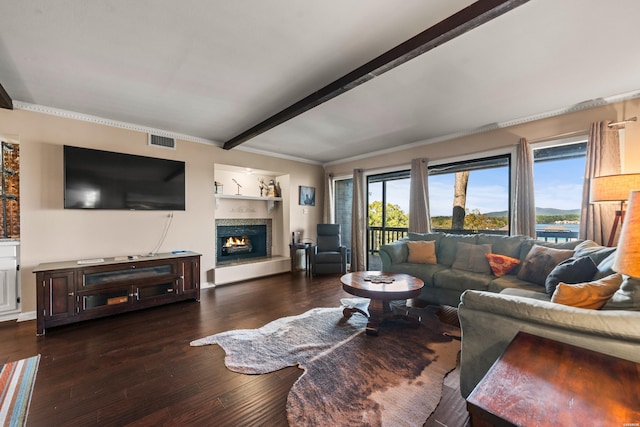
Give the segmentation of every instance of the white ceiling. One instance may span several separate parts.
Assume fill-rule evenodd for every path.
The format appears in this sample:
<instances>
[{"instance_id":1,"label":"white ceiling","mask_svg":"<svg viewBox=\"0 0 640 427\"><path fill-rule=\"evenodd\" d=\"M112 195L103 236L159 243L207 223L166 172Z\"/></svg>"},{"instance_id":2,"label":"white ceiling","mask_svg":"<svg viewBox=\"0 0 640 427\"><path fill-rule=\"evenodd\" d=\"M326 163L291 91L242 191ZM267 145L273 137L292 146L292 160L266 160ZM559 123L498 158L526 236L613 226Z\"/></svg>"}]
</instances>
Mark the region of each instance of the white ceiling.
<instances>
[{"instance_id":1,"label":"white ceiling","mask_svg":"<svg viewBox=\"0 0 640 427\"><path fill-rule=\"evenodd\" d=\"M19 108L34 105L75 112L209 140L219 145L472 3L468 0L327 0L323 1L273 0L222 1L218 0L1 0L0 5L0 82ZM448 136L469 133L497 124L535 117L599 100L640 95L640 57L638 53L640 0L531 0L525 4L366 83L248 141L235 149L250 149L324 164L404 145L440 140Z\"/></svg>"}]
</instances>

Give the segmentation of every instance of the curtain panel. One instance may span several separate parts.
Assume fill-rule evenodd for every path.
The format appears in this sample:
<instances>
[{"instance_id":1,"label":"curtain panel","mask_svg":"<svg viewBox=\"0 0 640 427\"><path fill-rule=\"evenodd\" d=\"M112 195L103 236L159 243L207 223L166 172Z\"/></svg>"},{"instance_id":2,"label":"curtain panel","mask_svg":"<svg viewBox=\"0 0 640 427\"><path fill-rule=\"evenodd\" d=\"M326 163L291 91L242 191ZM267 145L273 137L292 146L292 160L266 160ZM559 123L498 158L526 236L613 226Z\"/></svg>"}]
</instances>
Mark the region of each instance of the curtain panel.
<instances>
[{"instance_id":1,"label":"curtain panel","mask_svg":"<svg viewBox=\"0 0 640 427\"><path fill-rule=\"evenodd\" d=\"M364 173L363 169L354 169L353 178L353 190L351 240L351 271L365 271L366 267L366 257L367 253L366 246L366 209L366 201L365 192Z\"/></svg>"},{"instance_id":2,"label":"curtain panel","mask_svg":"<svg viewBox=\"0 0 640 427\"><path fill-rule=\"evenodd\" d=\"M411 160L410 185L409 216L409 232L426 233L431 231L430 226L429 200L428 187L428 159L424 158L419 158Z\"/></svg>"},{"instance_id":3,"label":"curtain panel","mask_svg":"<svg viewBox=\"0 0 640 427\"><path fill-rule=\"evenodd\" d=\"M609 121L591 123L588 139L581 212L579 239L590 239L602 245L606 245L615 216L617 206L612 204L596 203L590 203L591 179L599 176L619 174L621 170L620 148L618 130L609 128Z\"/></svg>"},{"instance_id":4,"label":"curtain panel","mask_svg":"<svg viewBox=\"0 0 640 427\"><path fill-rule=\"evenodd\" d=\"M535 237L536 233L536 217L534 187L533 162L533 153L529 143L525 138L521 138L518 144L516 164L515 189L515 196L514 211L512 216L513 226L512 230L517 235L523 235Z\"/></svg>"},{"instance_id":5,"label":"curtain panel","mask_svg":"<svg viewBox=\"0 0 640 427\"><path fill-rule=\"evenodd\" d=\"M335 224L335 202L334 187L333 174L328 172L325 176L324 204L323 219L323 223L330 224Z\"/></svg>"}]
</instances>

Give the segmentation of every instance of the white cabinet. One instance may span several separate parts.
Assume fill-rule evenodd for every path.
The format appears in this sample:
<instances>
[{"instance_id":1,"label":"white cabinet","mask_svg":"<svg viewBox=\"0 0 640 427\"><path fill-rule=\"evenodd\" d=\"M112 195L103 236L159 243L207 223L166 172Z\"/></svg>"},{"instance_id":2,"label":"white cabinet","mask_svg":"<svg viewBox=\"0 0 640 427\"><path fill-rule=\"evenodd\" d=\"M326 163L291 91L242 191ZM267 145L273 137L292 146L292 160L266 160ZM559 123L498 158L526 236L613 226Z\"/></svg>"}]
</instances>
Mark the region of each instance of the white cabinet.
<instances>
[{"instance_id":1,"label":"white cabinet","mask_svg":"<svg viewBox=\"0 0 640 427\"><path fill-rule=\"evenodd\" d=\"M15 241L0 241L0 321L4 320L15 319L20 312L19 299L19 283L17 271L18 269L18 254L19 242Z\"/></svg>"}]
</instances>

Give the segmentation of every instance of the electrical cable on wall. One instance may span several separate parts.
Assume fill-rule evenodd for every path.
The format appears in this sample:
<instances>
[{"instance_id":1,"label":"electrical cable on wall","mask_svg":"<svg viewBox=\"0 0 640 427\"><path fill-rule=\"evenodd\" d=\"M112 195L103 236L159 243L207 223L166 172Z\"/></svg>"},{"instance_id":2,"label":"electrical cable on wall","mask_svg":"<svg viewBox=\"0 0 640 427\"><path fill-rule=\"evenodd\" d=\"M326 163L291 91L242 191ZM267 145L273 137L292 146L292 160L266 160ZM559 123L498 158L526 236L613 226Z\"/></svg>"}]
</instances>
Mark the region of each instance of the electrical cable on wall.
<instances>
[{"instance_id":1,"label":"electrical cable on wall","mask_svg":"<svg viewBox=\"0 0 640 427\"><path fill-rule=\"evenodd\" d=\"M149 252L148 256L153 256L157 255L158 251L164 242L165 239L167 235L171 225L174 213L172 211L168 216L160 239L156 247L155 247L153 251Z\"/></svg>"}]
</instances>

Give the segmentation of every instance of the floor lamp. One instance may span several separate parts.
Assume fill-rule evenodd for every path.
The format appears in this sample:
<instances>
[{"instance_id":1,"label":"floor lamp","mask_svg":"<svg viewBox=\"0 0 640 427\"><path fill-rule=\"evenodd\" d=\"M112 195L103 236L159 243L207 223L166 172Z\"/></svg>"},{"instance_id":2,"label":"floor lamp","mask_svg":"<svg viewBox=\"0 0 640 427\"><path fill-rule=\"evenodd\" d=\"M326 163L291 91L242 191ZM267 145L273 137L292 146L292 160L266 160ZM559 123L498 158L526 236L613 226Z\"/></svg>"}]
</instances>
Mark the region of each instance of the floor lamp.
<instances>
[{"instance_id":1,"label":"floor lamp","mask_svg":"<svg viewBox=\"0 0 640 427\"><path fill-rule=\"evenodd\" d=\"M633 174L624 174L610 175L593 178L591 181L590 192L590 203L611 203L613 202L620 203L620 210L617 210L607 246L613 246L616 233L618 226L623 224L624 218L624 203L628 200L631 190L640 190L640 172Z\"/></svg>"},{"instance_id":2,"label":"floor lamp","mask_svg":"<svg viewBox=\"0 0 640 427\"><path fill-rule=\"evenodd\" d=\"M632 191L629 199L627 221L623 225L613 267L614 270L627 276L624 280L621 286L622 295L630 301L638 298L636 290L640 284L640 191Z\"/></svg>"}]
</instances>

